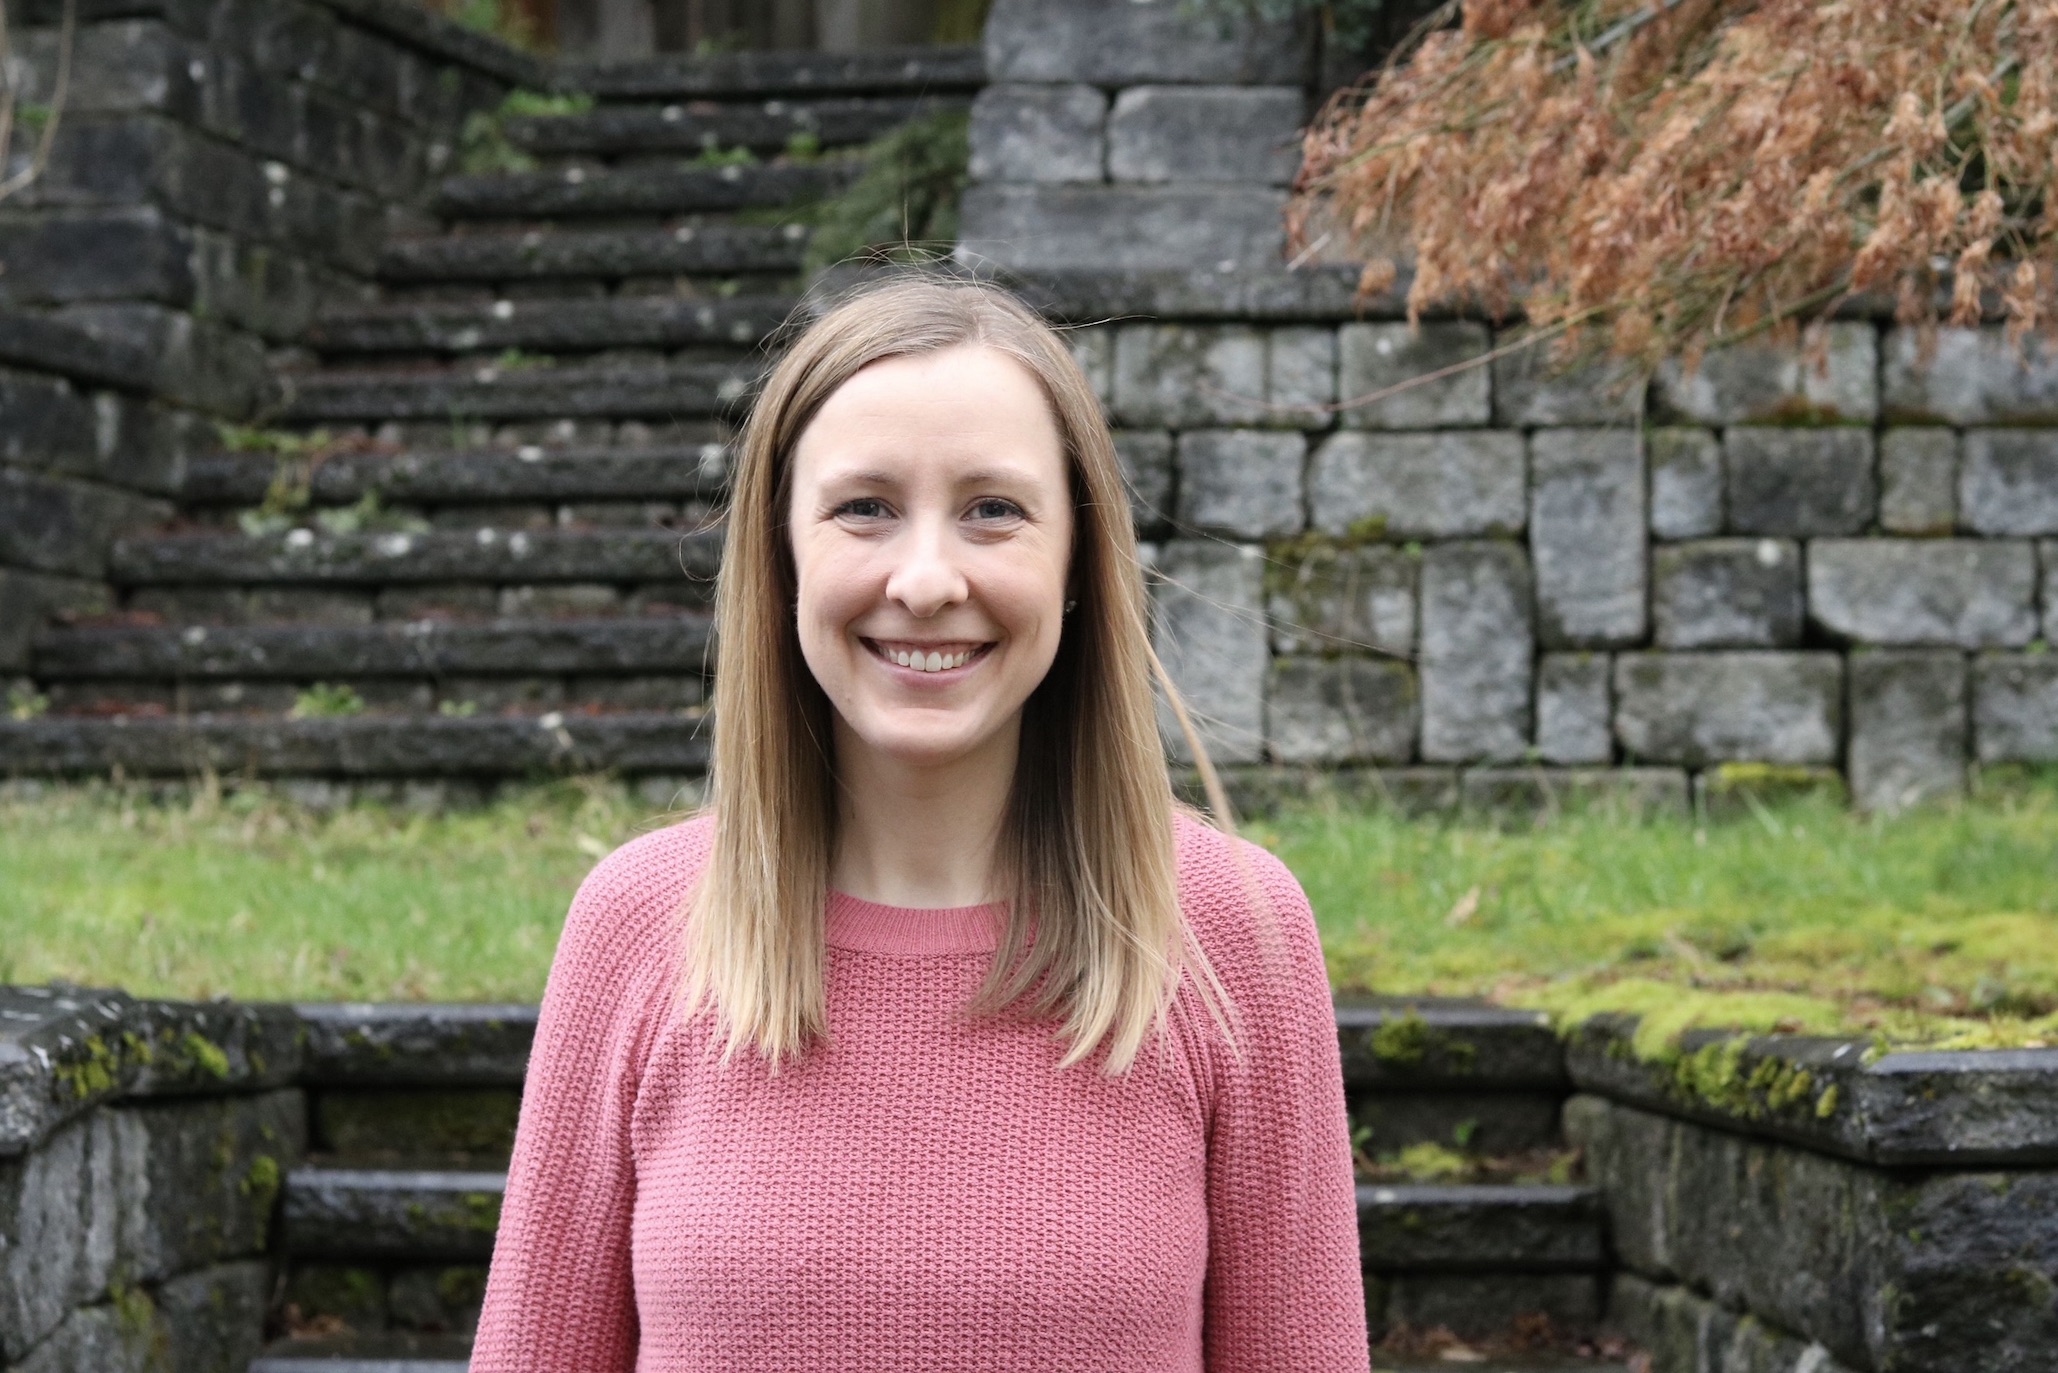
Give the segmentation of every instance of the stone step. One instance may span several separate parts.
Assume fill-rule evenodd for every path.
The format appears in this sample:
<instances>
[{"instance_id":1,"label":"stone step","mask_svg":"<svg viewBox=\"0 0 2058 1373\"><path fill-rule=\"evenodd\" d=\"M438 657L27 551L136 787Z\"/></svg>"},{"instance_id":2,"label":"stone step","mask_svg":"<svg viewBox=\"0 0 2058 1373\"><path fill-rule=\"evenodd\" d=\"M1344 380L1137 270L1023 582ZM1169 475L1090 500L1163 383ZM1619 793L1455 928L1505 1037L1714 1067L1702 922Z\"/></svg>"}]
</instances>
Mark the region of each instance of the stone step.
<instances>
[{"instance_id":1,"label":"stone step","mask_svg":"<svg viewBox=\"0 0 2058 1373\"><path fill-rule=\"evenodd\" d=\"M314 323L303 338L307 346L323 354L499 353L508 348L567 354L616 348L682 348L713 345L752 347L781 328L799 302L792 296L758 295L716 299L653 295L595 299L522 298L483 302L397 301L333 310Z\"/></svg>"},{"instance_id":2,"label":"stone step","mask_svg":"<svg viewBox=\"0 0 2058 1373\"><path fill-rule=\"evenodd\" d=\"M85 627L48 631L35 644L34 675L39 680L257 679L344 680L355 677L439 677L456 674L583 674L701 672L708 662L712 616L695 613L680 617L466 624L432 620L366 625L287 625L211 627Z\"/></svg>"},{"instance_id":3,"label":"stone step","mask_svg":"<svg viewBox=\"0 0 2058 1373\"><path fill-rule=\"evenodd\" d=\"M584 715L554 712L534 717L359 716L321 719L137 716L100 719L48 716L26 721L0 720L0 775L191 778L210 771L218 775L337 779L501 779L601 771L640 776L689 776L704 773L710 748L704 717L654 712Z\"/></svg>"},{"instance_id":4,"label":"stone step","mask_svg":"<svg viewBox=\"0 0 2058 1373\"><path fill-rule=\"evenodd\" d=\"M319 535L304 529L264 538L225 533L165 534L117 540L110 554L110 579L123 586L284 584L314 586L380 586L405 583L700 582L708 593L719 561L722 531L713 528L684 532L660 529L534 530L483 530Z\"/></svg>"},{"instance_id":5,"label":"stone step","mask_svg":"<svg viewBox=\"0 0 2058 1373\"><path fill-rule=\"evenodd\" d=\"M1357 1199L1361 1251L1366 1271L1375 1273L1600 1271L1608 1263L1599 1193L1583 1186L1523 1185L1359 1185Z\"/></svg>"},{"instance_id":6,"label":"stone step","mask_svg":"<svg viewBox=\"0 0 2058 1373\"><path fill-rule=\"evenodd\" d=\"M747 393L759 369L756 363L692 361L638 361L566 365L493 363L435 370L339 370L298 373L285 378L288 401L279 418L293 424L356 422L373 424L398 420L462 421L596 417L664 420L684 416L718 416L730 413Z\"/></svg>"},{"instance_id":7,"label":"stone step","mask_svg":"<svg viewBox=\"0 0 2058 1373\"><path fill-rule=\"evenodd\" d=\"M486 1260L494 1255L494 1233L500 1224L500 1199L506 1190L506 1174L438 1169L359 1169L355 1167L297 1167L288 1172L280 1209L286 1253L293 1258L402 1258L424 1262Z\"/></svg>"},{"instance_id":8,"label":"stone step","mask_svg":"<svg viewBox=\"0 0 2058 1373\"><path fill-rule=\"evenodd\" d=\"M700 56L676 56L625 62L566 64L569 87L592 93L603 101L708 98L761 98L784 95L971 93L986 83L982 49L967 45L884 48L852 53L801 51L752 51Z\"/></svg>"},{"instance_id":9,"label":"stone step","mask_svg":"<svg viewBox=\"0 0 2058 1373\"><path fill-rule=\"evenodd\" d=\"M860 172L857 163L845 160L818 163L707 167L688 164L643 166L618 170L591 170L580 167L520 173L500 173L449 177L440 182L434 202L437 212L451 220L493 219L530 221L603 216L665 216L796 206L834 196Z\"/></svg>"},{"instance_id":10,"label":"stone step","mask_svg":"<svg viewBox=\"0 0 2058 1373\"><path fill-rule=\"evenodd\" d=\"M385 507L503 506L576 501L713 500L725 491L728 454L725 444L713 442L692 446L561 448L538 445L493 449L419 449L388 451L339 452L325 457L306 474L308 497L314 506L345 506L375 494ZM179 493L184 507L250 507L264 500L281 467L276 457L253 453L219 453L197 458L189 467Z\"/></svg>"},{"instance_id":11,"label":"stone step","mask_svg":"<svg viewBox=\"0 0 2058 1373\"><path fill-rule=\"evenodd\" d=\"M355 1334L280 1340L267 1345L248 1366L248 1373L467 1373L472 1343L469 1337L450 1335L413 1335L393 1333Z\"/></svg>"},{"instance_id":12,"label":"stone step","mask_svg":"<svg viewBox=\"0 0 2058 1373\"><path fill-rule=\"evenodd\" d=\"M715 223L646 229L501 229L393 239L381 251L378 270L383 280L396 283L453 282L493 282L798 272L804 264L808 230L803 224L764 226Z\"/></svg>"},{"instance_id":13,"label":"stone step","mask_svg":"<svg viewBox=\"0 0 2058 1373\"><path fill-rule=\"evenodd\" d=\"M515 117L502 121L507 138L518 147L539 156L614 156L626 154L685 153L740 148L767 155L788 148L796 137L812 137L821 148L862 144L904 123L942 111L968 111L971 102L963 97L912 97L773 99L753 104L700 101L659 105L605 105L579 115Z\"/></svg>"}]
</instances>

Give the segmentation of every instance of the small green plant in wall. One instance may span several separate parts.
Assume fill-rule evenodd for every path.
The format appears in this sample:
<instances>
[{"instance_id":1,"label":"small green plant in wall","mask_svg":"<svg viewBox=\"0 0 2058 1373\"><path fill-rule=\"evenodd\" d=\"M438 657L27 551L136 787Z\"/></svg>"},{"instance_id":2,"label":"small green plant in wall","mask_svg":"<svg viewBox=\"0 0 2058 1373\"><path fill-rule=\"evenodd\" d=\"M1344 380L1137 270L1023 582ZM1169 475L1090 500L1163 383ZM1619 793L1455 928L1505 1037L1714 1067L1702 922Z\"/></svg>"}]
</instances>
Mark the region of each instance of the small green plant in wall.
<instances>
[{"instance_id":1,"label":"small green plant in wall","mask_svg":"<svg viewBox=\"0 0 2058 1373\"><path fill-rule=\"evenodd\" d=\"M293 719L327 719L352 717L363 713L367 706L360 694L348 684L317 683L298 694L290 714Z\"/></svg>"}]
</instances>

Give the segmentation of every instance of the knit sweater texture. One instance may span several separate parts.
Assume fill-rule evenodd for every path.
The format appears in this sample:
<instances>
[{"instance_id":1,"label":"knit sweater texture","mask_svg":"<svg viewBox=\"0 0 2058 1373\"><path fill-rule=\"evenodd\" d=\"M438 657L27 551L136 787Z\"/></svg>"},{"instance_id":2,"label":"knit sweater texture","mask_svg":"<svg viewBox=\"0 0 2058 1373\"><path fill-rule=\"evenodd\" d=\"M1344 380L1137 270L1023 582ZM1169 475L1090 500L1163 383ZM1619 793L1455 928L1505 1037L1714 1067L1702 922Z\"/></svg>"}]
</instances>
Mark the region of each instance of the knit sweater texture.
<instances>
[{"instance_id":1,"label":"knit sweater texture","mask_svg":"<svg viewBox=\"0 0 2058 1373\"><path fill-rule=\"evenodd\" d=\"M984 1373L1323 1373L1369 1367L1347 1123L1329 990L1313 918L1297 882L1265 851L1181 817L1177 829L1180 905L1236 1009L1235 1048L1214 1031L1189 986L1167 1030L1122 1077L1105 1074L1097 1058L1060 1070L1064 1046L1048 1023L967 1013L1001 936L1003 908L904 909L829 894L826 1038L775 1074L752 1052L722 1064L710 1051L710 1019L678 1014L682 905L707 858L713 823L703 818L637 839L598 865L573 902L542 1007L472 1368L477 1373L980 1371Z\"/></svg>"}]
</instances>

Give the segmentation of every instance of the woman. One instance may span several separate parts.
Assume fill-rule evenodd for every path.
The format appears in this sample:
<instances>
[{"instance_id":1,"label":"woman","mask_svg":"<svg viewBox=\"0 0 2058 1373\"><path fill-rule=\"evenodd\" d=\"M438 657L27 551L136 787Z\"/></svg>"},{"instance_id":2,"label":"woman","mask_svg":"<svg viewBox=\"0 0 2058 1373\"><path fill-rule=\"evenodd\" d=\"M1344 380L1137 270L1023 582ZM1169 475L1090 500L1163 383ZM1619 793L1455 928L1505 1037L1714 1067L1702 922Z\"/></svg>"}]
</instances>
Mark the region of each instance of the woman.
<instances>
[{"instance_id":1,"label":"woman","mask_svg":"<svg viewBox=\"0 0 2058 1373\"><path fill-rule=\"evenodd\" d=\"M1144 589L1112 444L1090 386L1057 336L1005 294L970 284L906 278L835 308L800 336L772 374L743 435L717 603L721 650L709 814L628 844L597 867L574 900L544 1000L473 1367L483 1373L622 1370L1365 1370L1368 1361L1339 1060L1319 943L1302 891L1270 856L1175 812L1154 715Z\"/></svg>"}]
</instances>

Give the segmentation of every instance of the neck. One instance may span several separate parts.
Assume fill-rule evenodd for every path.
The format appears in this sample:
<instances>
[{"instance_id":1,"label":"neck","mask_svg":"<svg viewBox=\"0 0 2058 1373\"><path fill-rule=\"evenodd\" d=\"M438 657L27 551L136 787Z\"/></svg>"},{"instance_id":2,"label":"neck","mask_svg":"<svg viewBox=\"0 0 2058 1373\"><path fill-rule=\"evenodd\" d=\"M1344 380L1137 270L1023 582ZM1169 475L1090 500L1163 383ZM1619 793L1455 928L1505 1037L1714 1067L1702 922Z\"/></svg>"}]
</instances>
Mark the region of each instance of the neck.
<instances>
[{"instance_id":1,"label":"neck","mask_svg":"<svg viewBox=\"0 0 2058 1373\"><path fill-rule=\"evenodd\" d=\"M939 763L912 763L870 750L839 718L834 721L839 791L839 829L831 873L831 885L847 894L880 904L916 908L945 908L980 904L1001 898L995 887L995 855L1019 747L1019 726L998 731L995 739L972 755Z\"/></svg>"}]
</instances>

